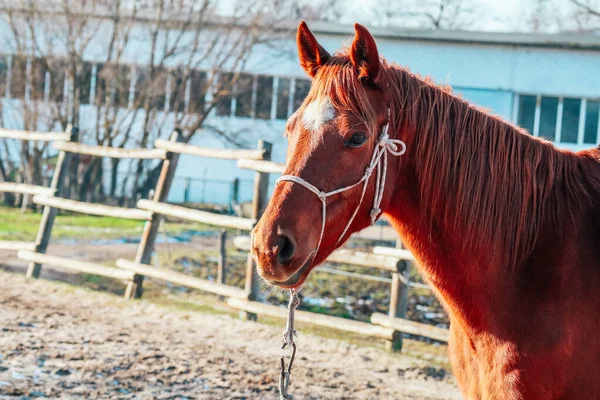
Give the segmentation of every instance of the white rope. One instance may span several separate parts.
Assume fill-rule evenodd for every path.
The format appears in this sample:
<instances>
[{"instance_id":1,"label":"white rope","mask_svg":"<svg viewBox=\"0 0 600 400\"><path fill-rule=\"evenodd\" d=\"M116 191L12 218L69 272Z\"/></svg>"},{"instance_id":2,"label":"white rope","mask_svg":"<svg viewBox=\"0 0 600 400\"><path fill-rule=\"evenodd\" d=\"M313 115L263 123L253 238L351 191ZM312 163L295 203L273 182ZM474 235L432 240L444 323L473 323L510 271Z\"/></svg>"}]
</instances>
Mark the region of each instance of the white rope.
<instances>
[{"instance_id":1,"label":"white rope","mask_svg":"<svg viewBox=\"0 0 600 400\"><path fill-rule=\"evenodd\" d=\"M288 347L292 348L292 354L287 368L285 367L284 356L282 355L280 359L281 365L281 371L279 381L279 388L280 400L292 400L295 398L290 394L288 393L290 382L291 384L291 371L296 351L296 345L293 338L297 336L294 324L295 320L294 319L295 310L300 303L300 300L298 294L301 288L290 289L290 299L288 305L288 316L285 330L284 331L282 340L283 342L282 349Z\"/></svg>"},{"instance_id":2,"label":"white rope","mask_svg":"<svg viewBox=\"0 0 600 400\"><path fill-rule=\"evenodd\" d=\"M406 149L405 143L397 139L390 139L388 134L389 120L383 130L374 149L369 165L366 169L362 178L355 184L328 192L322 191L312 184L297 176L291 175L283 175L276 181L276 185L284 181L296 183L304 187L316 195L322 204L322 220L320 236L316 250L317 254L323 238L326 222L327 198L351 189L363 183L362 193L358 204L339 238L337 244L342 241L359 210L364 198L370 177L375 169L377 170L376 184L372 208L370 214L371 224L374 224L382 211L380 207L384 191L387 172L387 158L389 153L395 156L399 156L405 153ZM383 157L383 167L381 162Z\"/></svg>"}]
</instances>

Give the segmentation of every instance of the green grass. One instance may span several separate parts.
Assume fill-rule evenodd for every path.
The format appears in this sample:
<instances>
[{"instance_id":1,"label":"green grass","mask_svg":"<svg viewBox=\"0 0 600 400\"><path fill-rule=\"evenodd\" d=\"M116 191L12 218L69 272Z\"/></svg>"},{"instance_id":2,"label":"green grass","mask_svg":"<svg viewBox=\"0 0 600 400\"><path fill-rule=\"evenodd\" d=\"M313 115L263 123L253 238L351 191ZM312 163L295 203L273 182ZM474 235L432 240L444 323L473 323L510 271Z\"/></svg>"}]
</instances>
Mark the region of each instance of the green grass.
<instances>
[{"instance_id":1,"label":"green grass","mask_svg":"<svg viewBox=\"0 0 600 400\"><path fill-rule=\"evenodd\" d=\"M128 237L139 237L142 231L144 222L111 217L101 217L67 213L57 215L54 225L52 235L52 239L108 239ZM0 240L33 241L37 234L42 214L31 211L21 213L18 208L0 207ZM186 230L210 230L209 226L203 224L191 223L170 222L166 224L168 234L176 235Z\"/></svg>"}]
</instances>

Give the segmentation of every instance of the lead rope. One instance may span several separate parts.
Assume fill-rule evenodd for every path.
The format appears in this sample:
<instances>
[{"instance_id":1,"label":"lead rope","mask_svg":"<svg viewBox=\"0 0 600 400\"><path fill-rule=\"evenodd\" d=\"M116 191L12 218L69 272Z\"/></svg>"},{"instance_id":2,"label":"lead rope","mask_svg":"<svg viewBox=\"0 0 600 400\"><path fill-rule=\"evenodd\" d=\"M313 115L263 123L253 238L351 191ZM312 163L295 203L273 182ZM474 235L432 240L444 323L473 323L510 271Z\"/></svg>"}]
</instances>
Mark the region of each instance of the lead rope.
<instances>
[{"instance_id":1,"label":"lead rope","mask_svg":"<svg viewBox=\"0 0 600 400\"><path fill-rule=\"evenodd\" d=\"M294 327L294 318L295 310L300 303L298 295L300 288L290 290L290 299L288 305L288 316L285 330L284 331L282 340L283 342L281 349L283 350L288 346L292 347L292 351L289 363L287 369L285 366L285 362L283 354L280 358L280 365L281 371L279 381L279 388L280 400L292 400L295 398L290 394L288 394L289 385L291 381L291 371L296 352L296 345L294 341L294 337L297 337L296 331Z\"/></svg>"},{"instance_id":2,"label":"lead rope","mask_svg":"<svg viewBox=\"0 0 600 400\"><path fill-rule=\"evenodd\" d=\"M336 244L338 244L342 241L359 210L364 198L370 177L376 168L377 174L375 192L373 201L373 205L370 213L371 225L373 225L382 211L380 207L384 192L387 170L388 153L398 157L406 152L406 146L403 141L396 139L390 139L388 134L389 124L389 109L388 111L388 122L384 127L382 132L375 147L369 164L362 178L355 184L328 192L322 191L312 184L297 176L291 175L283 175L276 181L276 185L284 181L288 181L299 184L316 195L321 202L322 206L321 220L322 220L320 235L315 254L318 253L323 237L326 223L326 218L327 198L351 189L363 183L363 186L359 203L353 213L338 240ZM383 168L380 162L383 157Z\"/></svg>"}]
</instances>

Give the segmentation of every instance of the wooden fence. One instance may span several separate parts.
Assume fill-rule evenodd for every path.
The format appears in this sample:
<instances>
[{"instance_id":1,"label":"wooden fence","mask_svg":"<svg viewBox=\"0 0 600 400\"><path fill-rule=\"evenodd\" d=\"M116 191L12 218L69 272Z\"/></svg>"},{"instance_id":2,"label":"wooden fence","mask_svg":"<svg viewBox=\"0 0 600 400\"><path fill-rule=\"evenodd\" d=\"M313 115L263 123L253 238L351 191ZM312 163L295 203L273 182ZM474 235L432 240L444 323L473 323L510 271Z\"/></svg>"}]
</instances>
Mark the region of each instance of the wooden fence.
<instances>
[{"instance_id":1,"label":"wooden fence","mask_svg":"<svg viewBox=\"0 0 600 400\"><path fill-rule=\"evenodd\" d=\"M0 249L18 250L18 257L29 262L27 277L38 278L43 265L124 280L127 285L125 292L127 298L142 297L144 276L207 292L228 298L228 305L240 310L246 318L255 319L260 314L284 318L287 312L283 308L257 302L261 284L251 256L247 255L245 289L226 285L225 230L220 233L217 281L209 281L171 270L151 266L150 261L161 220L164 216L244 231L252 231L268 201L269 173L283 173L284 165L271 162L271 144L260 140L256 150L234 150L210 149L182 143L180 131L174 132L168 141L156 140L154 149L127 149L85 145L77 142L77 129L69 129L64 133L49 133L0 130L0 136L24 140L42 140L55 141L54 146L60 153L50 188L1 182L0 190L33 195L33 201L44 207L38 234L34 243L18 242L0 242ZM298 312L297 320L385 339L389 350L399 350L402 344L400 332L423 336L447 342L447 330L405 320L409 286L427 286L409 282L406 276L407 263L415 259L407 250L376 247L373 253L360 252L343 249L337 250L328 258L329 262L363 266L391 272L391 279L354 273L330 268L320 268L325 272L341 274L358 278L391 282L389 315L373 314L370 323L305 312ZM213 158L237 160L238 167L255 171L254 192L250 219L196 210L166 203L180 154ZM134 209L95 204L71 200L60 197L70 159L73 153L99 157L161 160L162 166L152 200L140 199ZM45 254L51 235L55 216L58 209L100 216L106 216L145 221L142 237L134 260L118 259L113 267L70 259ZM251 245L248 235L234 238L234 247L247 251Z\"/></svg>"}]
</instances>

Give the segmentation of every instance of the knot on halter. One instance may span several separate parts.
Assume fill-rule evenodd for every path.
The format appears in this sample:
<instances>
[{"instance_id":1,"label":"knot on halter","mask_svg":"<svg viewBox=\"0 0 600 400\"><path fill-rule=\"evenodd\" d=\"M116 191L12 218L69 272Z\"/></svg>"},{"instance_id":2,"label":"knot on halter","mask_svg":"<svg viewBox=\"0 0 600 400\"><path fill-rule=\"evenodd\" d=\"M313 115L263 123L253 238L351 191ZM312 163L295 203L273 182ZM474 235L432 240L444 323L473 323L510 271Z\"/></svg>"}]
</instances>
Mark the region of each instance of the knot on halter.
<instances>
[{"instance_id":1,"label":"knot on halter","mask_svg":"<svg viewBox=\"0 0 600 400\"><path fill-rule=\"evenodd\" d=\"M400 140L394 139L390 139L387 133L385 131L381 136L379 142L379 146L384 148L390 153L395 156L399 156L404 154L406 150L406 146L404 142Z\"/></svg>"},{"instance_id":2,"label":"knot on halter","mask_svg":"<svg viewBox=\"0 0 600 400\"><path fill-rule=\"evenodd\" d=\"M359 202L339 238L337 243L339 244L343 239L357 214L363 201L368 185L369 179L376 168L377 176L375 180L375 190L372 208L370 212L371 224L374 224L381 212L380 206L382 199L386 181L387 169L387 157L389 153L395 156L399 156L405 153L406 149L405 143L397 139L390 139L388 133L389 121L384 127L377 144L374 148L370 163L365 170L363 177L357 182L348 186L328 192L322 191L312 184L297 176L289 175L283 175L275 182L277 184L283 181L288 181L299 184L310 191L318 197L322 204L322 216L321 231L319 241L315 251L318 253L323 237L326 221L326 199L331 196L351 189L363 183L362 193Z\"/></svg>"},{"instance_id":3,"label":"knot on halter","mask_svg":"<svg viewBox=\"0 0 600 400\"><path fill-rule=\"evenodd\" d=\"M374 224L376 219L377 219L378 215L381 213L381 209L377 208L373 208L370 213L371 220L371 224Z\"/></svg>"}]
</instances>

